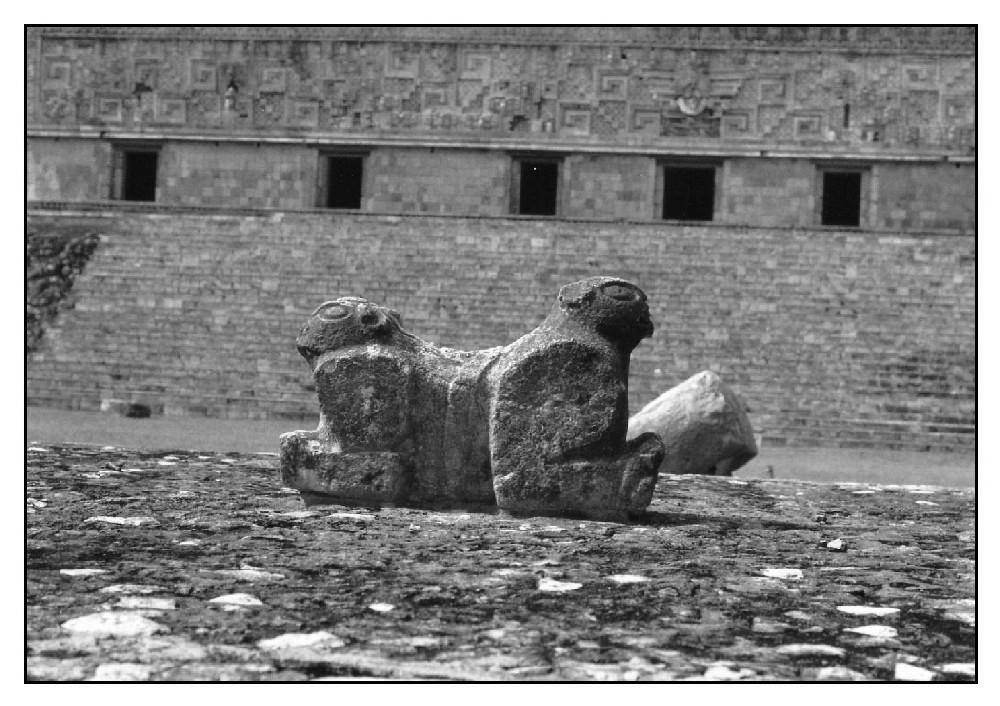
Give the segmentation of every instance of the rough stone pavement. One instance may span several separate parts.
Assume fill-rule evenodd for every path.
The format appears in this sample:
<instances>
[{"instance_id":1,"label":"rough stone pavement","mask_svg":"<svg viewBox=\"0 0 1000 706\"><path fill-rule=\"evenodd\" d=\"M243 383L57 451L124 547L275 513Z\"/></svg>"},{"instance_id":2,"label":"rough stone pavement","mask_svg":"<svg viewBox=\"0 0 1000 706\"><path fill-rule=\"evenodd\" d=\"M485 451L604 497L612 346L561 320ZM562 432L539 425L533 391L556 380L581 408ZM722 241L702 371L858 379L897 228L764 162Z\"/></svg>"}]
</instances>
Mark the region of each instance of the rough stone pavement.
<instances>
[{"instance_id":1,"label":"rough stone pavement","mask_svg":"<svg viewBox=\"0 0 1000 706\"><path fill-rule=\"evenodd\" d=\"M920 487L661 475L648 517L634 524L397 508L321 507L306 511L298 494L280 486L275 456L48 446L29 446L26 456L26 678L30 680L657 680L854 680L967 681L976 679L974 490Z\"/></svg>"}]
</instances>

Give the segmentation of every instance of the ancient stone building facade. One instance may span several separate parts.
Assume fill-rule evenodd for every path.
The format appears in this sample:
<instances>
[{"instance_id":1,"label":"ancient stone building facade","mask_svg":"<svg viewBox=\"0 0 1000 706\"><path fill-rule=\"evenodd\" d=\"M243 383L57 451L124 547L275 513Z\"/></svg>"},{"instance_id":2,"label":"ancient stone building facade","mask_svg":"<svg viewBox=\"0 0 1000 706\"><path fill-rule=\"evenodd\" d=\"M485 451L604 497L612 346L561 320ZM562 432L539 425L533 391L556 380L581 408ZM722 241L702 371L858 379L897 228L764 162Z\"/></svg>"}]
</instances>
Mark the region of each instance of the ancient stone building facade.
<instances>
[{"instance_id":1,"label":"ancient stone building facade","mask_svg":"<svg viewBox=\"0 0 1000 706\"><path fill-rule=\"evenodd\" d=\"M108 397L142 400L157 411L245 417L304 414L310 407L309 377L291 345L297 326L321 298L356 293L397 307L415 333L440 344L476 348L508 342L539 322L559 284L601 272L630 278L648 292L659 331L633 355L633 408L700 369L713 367L747 398L765 443L887 445L911 448L968 448L974 440L975 32L967 27L498 27L158 28L36 27L27 34L29 230L97 232L103 240L73 288L75 308L60 315L29 359L29 402L93 409Z\"/></svg>"}]
</instances>

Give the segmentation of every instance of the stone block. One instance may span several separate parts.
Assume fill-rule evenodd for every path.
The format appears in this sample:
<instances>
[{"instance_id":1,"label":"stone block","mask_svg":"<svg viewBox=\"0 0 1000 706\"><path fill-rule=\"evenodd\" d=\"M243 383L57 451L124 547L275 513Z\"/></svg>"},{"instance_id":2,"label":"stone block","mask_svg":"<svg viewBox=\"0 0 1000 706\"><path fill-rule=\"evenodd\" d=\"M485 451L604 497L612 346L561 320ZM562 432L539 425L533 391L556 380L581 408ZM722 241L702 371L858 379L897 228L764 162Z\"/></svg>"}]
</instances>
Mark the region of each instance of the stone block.
<instances>
[{"instance_id":1,"label":"stone block","mask_svg":"<svg viewBox=\"0 0 1000 706\"><path fill-rule=\"evenodd\" d=\"M752 427L743 400L724 383L716 373L706 369L668 391L647 405L629 420L628 439L637 438L650 431L660 436L666 450L659 472L674 474L686 474L690 473L728 476L757 455L758 451Z\"/></svg>"},{"instance_id":2,"label":"stone block","mask_svg":"<svg viewBox=\"0 0 1000 706\"><path fill-rule=\"evenodd\" d=\"M284 485L301 488L306 506L333 502L392 503L404 496L412 476L410 465L402 454L390 452L355 452L347 454L332 450L323 444L309 432L289 432L280 437L280 463Z\"/></svg>"}]
</instances>

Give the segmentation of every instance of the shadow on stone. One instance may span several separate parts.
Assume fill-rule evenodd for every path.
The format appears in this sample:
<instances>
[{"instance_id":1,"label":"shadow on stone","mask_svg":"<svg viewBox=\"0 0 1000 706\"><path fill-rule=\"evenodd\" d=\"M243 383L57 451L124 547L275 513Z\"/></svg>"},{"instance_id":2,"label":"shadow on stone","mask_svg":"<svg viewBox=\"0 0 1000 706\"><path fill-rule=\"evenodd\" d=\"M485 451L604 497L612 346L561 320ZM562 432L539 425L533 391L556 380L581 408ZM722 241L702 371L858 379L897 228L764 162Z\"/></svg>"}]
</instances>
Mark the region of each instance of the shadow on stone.
<instances>
[{"instance_id":1,"label":"shadow on stone","mask_svg":"<svg viewBox=\"0 0 1000 706\"><path fill-rule=\"evenodd\" d=\"M714 515L695 513L647 511L634 519L635 524L654 526L705 525L719 525L725 528L737 529L760 528L787 530L812 530L821 529L823 525L782 520L778 518L771 518L748 516L744 517L729 515Z\"/></svg>"}]
</instances>

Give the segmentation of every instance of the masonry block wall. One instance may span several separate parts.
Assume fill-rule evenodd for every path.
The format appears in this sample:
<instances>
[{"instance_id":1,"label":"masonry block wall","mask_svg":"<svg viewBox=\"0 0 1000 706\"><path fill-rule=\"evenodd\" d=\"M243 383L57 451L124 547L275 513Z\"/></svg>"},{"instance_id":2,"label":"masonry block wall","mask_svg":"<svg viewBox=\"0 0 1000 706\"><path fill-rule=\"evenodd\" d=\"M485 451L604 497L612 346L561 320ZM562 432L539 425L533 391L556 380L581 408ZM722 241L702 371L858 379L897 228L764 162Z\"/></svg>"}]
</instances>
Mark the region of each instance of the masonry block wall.
<instances>
[{"instance_id":1,"label":"masonry block wall","mask_svg":"<svg viewBox=\"0 0 1000 706\"><path fill-rule=\"evenodd\" d=\"M509 158L504 153L470 150L429 149L425 148L400 149L374 149L366 164L369 173L367 186L369 193L366 208L373 211L466 215L502 215L508 212Z\"/></svg>"},{"instance_id":2,"label":"masonry block wall","mask_svg":"<svg viewBox=\"0 0 1000 706\"><path fill-rule=\"evenodd\" d=\"M579 155L566 159L566 213L576 217L589 218L608 217L635 220L653 219L659 215L654 213L656 161L648 157L617 155Z\"/></svg>"},{"instance_id":3,"label":"masonry block wall","mask_svg":"<svg viewBox=\"0 0 1000 706\"><path fill-rule=\"evenodd\" d=\"M33 139L28 142L26 153L27 177L27 196L29 200L49 200L94 201L108 199L110 195L111 161L111 145L107 141L72 139Z\"/></svg>"},{"instance_id":4,"label":"masonry block wall","mask_svg":"<svg viewBox=\"0 0 1000 706\"><path fill-rule=\"evenodd\" d=\"M510 214L510 153L525 152L563 159L562 217L656 219L662 197L656 164L680 158L713 161L721 166L715 222L764 226L812 226L819 212L817 169L840 165L865 171L862 227L910 231L974 229L976 28L966 27L462 27L62 27L29 27L26 45L30 199L86 201L119 197L111 194L112 149L145 142L163 146L156 200L162 203L288 209L320 204L319 153L347 149L370 153L361 209L375 212L492 215Z\"/></svg>"},{"instance_id":5,"label":"masonry block wall","mask_svg":"<svg viewBox=\"0 0 1000 706\"><path fill-rule=\"evenodd\" d=\"M817 169L815 163L808 160L795 159L768 160L749 158L726 160L723 176L721 220L727 223L751 223L772 227L809 226L818 222L816 206L817 190Z\"/></svg>"},{"instance_id":6,"label":"masonry block wall","mask_svg":"<svg viewBox=\"0 0 1000 706\"><path fill-rule=\"evenodd\" d=\"M960 164L883 164L878 166L877 211L876 227L903 231L920 230L956 230L960 232L974 232L976 219L976 165Z\"/></svg>"},{"instance_id":7,"label":"masonry block wall","mask_svg":"<svg viewBox=\"0 0 1000 706\"><path fill-rule=\"evenodd\" d=\"M715 370L746 398L765 444L873 446L914 449L972 449L975 427L974 238L954 235L908 235L826 229L699 226L510 218L411 217L315 212L194 212L166 208L111 210L67 206L30 212L31 230L73 227L101 234L101 243L71 292L75 308L63 312L28 363L28 403L96 410L104 397L143 402L159 413L251 418L312 416L315 407L309 371L294 349L294 335L311 310L326 298L349 294L365 296L401 310L407 329L441 345L473 349L508 343L542 321L562 283L598 273L616 274L638 283L649 295L656 332L634 354L629 395L633 410L702 368Z\"/></svg>"},{"instance_id":8,"label":"masonry block wall","mask_svg":"<svg viewBox=\"0 0 1000 706\"><path fill-rule=\"evenodd\" d=\"M157 194L158 203L194 206L294 209L311 208L321 204L317 189L321 156L339 153L331 148L305 145L170 141L161 148ZM363 210L375 212L492 216L510 215L511 153L502 150L438 149L423 147L377 147L366 151ZM975 164L939 162L878 162L864 165L862 227L897 231L933 231L971 233L975 231ZM818 223L823 162L808 159L731 156L685 163L715 164L720 171L715 221L734 225L808 227ZM650 155L609 155L575 154L563 159L561 216L658 221L662 215L662 160ZM28 144L29 196L31 200L87 201L106 200L110 192L113 143L94 139L33 140Z\"/></svg>"},{"instance_id":9,"label":"masonry block wall","mask_svg":"<svg viewBox=\"0 0 1000 706\"><path fill-rule=\"evenodd\" d=\"M256 208L307 208L314 206L312 188L316 181L317 159L315 150L300 146L257 145L172 142L162 147L159 168L158 201L169 204L200 206L221 206Z\"/></svg>"}]
</instances>

